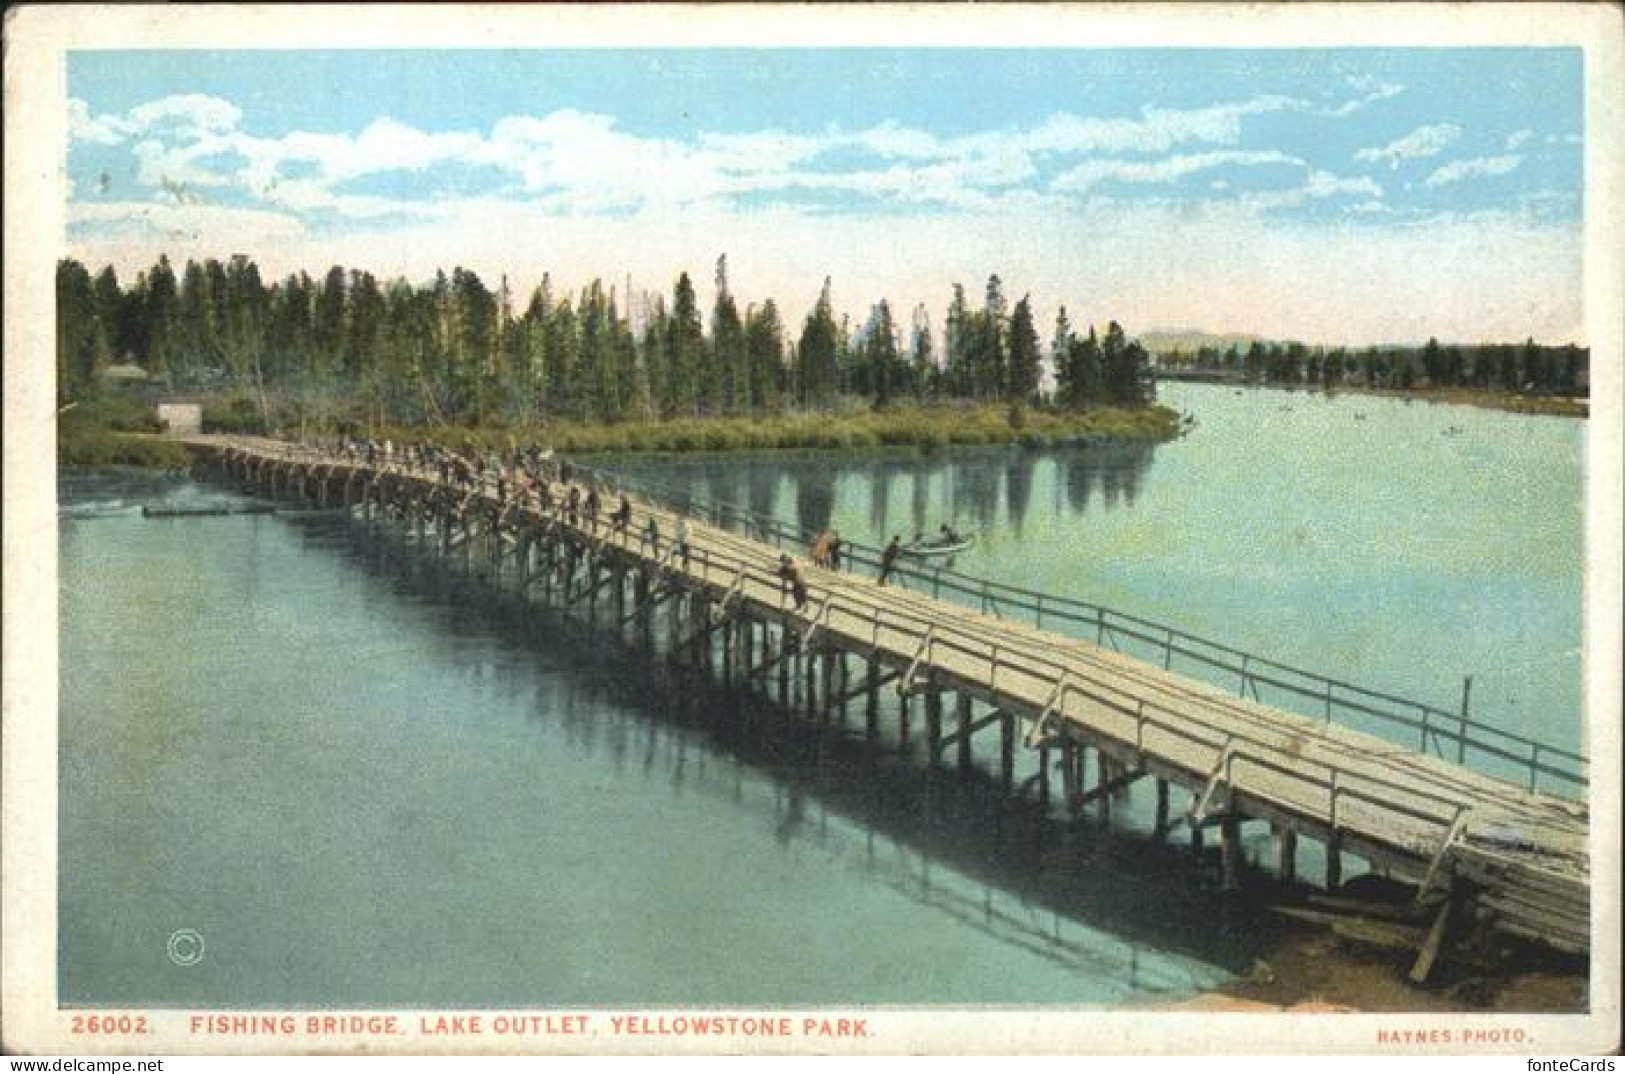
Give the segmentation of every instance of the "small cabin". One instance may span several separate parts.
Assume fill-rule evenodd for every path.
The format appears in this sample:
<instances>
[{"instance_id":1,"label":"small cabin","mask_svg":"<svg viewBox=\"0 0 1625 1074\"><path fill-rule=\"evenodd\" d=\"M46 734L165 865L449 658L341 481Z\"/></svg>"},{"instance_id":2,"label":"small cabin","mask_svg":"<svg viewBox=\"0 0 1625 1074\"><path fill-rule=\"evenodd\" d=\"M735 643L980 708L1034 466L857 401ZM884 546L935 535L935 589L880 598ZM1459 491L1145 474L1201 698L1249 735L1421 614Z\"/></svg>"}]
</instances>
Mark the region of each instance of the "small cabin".
<instances>
[{"instance_id":1,"label":"small cabin","mask_svg":"<svg viewBox=\"0 0 1625 1074\"><path fill-rule=\"evenodd\" d=\"M157 405L157 419L171 434L197 434L202 432L202 404L187 402L162 402Z\"/></svg>"}]
</instances>

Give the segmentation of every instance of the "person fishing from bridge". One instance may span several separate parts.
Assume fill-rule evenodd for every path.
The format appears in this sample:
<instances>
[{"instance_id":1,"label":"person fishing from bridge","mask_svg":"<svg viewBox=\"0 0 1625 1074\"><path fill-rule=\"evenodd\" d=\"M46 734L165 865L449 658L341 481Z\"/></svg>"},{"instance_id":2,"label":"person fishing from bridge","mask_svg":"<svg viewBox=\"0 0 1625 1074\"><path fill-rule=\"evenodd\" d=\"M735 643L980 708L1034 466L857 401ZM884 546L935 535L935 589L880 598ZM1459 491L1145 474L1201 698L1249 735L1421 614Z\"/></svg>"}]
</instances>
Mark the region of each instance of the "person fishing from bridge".
<instances>
[{"instance_id":1,"label":"person fishing from bridge","mask_svg":"<svg viewBox=\"0 0 1625 1074\"><path fill-rule=\"evenodd\" d=\"M816 567L826 568L830 567L830 552L831 536L828 531L821 531L816 536L812 544L811 551L812 562Z\"/></svg>"},{"instance_id":2,"label":"person fishing from bridge","mask_svg":"<svg viewBox=\"0 0 1625 1074\"><path fill-rule=\"evenodd\" d=\"M632 514L632 507L626 494L622 493L619 498L619 504L616 510L611 516L611 524L614 531L624 535L631 520Z\"/></svg>"},{"instance_id":3,"label":"person fishing from bridge","mask_svg":"<svg viewBox=\"0 0 1625 1074\"><path fill-rule=\"evenodd\" d=\"M900 535L894 534L882 553L881 563L877 580L877 584L881 586L886 585L888 577L894 572L896 562L901 552L901 546Z\"/></svg>"},{"instance_id":4,"label":"person fishing from bridge","mask_svg":"<svg viewBox=\"0 0 1625 1074\"><path fill-rule=\"evenodd\" d=\"M828 553L828 564L830 569L834 571L841 571L844 543L837 529L832 531Z\"/></svg>"},{"instance_id":5,"label":"person fishing from bridge","mask_svg":"<svg viewBox=\"0 0 1625 1074\"><path fill-rule=\"evenodd\" d=\"M683 515L678 515L675 524L674 538L675 554L680 558L685 569L689 566L690 556L690 531L687 517Z\"/></svg>"},{"instance_id":6,"label":"person fishing from bridge","mask_svg":"<svg viewBox=\"0 0 1625 1074\"><path fill-rule=\"evenodd\" d=\"M657 519L651 514L647 520L640 541L640 550L649 549L649 554L658 559L659 554L660 532Z\"/></svg>"},{"instance_id":7,"label":"person fishing from bridge","mask_svg":"<svg viewBox=\"0 0 1625 1074\"><path fill-rule=\"evenodd\" d=\"M808 592L805 578L800 568L789 554L782 554L776 575L782 580L783 590L788 592L794 602L796 612L802 611L806 607Z\"/></svg>"},{"instance_id":8,"label":"person fishing from bridge","mask_svg":"<svg viewBox=\"0 0 1625 1074\"><path fill-rule=\"evenodd\" d=\"M566 519L569 526L574 527L578 525L578 521L581 503L581 494L578 487L572 484L568 488L566 497L565 510Z\"/></svg>"},{"instance_id":9,"label":"person fishing from bridge","mask_svg":"<svg viewBox=\"0 0 1625 1074\"><path fill-rule=\"evenodd\" d=\"M587 526L590 531L596 531L596 521L601 502L596 485L590 483L583 505L583 512Z\"/></svg>"}]
</instances>

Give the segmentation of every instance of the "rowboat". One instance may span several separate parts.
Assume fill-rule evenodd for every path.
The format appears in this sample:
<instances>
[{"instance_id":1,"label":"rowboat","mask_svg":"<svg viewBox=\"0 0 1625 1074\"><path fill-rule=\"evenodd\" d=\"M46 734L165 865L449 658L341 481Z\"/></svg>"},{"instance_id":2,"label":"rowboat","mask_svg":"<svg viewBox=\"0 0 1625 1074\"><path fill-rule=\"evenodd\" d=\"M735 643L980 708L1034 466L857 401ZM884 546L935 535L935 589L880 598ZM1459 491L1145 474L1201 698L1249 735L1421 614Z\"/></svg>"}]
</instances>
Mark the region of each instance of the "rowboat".
<instances>
[{"instance_id":1,"label":"rowboat","mask_svg":"<svg viewBox=\"0 0 1625 1074\"><path fill-rule=\"evenodd\" d=\"M932 540L912 542L902 547L902 553L914 557L925 558L949 556L965 551L974 546L976 540L975 535L967 535L950 541Z\"/></svg>"}]
</instances>

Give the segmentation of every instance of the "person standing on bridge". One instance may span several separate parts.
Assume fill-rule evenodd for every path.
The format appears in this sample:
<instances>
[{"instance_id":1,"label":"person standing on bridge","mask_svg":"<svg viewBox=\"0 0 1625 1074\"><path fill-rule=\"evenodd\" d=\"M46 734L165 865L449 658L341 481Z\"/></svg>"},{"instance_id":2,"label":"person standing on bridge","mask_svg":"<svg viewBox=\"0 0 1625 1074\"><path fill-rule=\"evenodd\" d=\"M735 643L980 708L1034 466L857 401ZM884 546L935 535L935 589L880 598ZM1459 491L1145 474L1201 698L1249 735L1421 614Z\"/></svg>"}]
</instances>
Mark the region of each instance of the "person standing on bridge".
<instances>
[{"instance_id":1,"label":"person standing on bridge","mask_svg":"<svg viewBox=\"0 0 1625 1074\"><path fill-rule=\"evenodd\" d=\"M627 496L623 492L619 499L619 505L611 517L612 528L617 532L625 534L632 515L632 508Z\"/></svg>"},{"instance_id":2,"label":"person standing on bridge","mask_svg":"<svg viewBox=\"0 0 1625 1074\"><path fill-rule=\"evenodd\" d=\"M894 535L891 540L883 551L877 584L881 586L886 585L888 577L892 574L901 551L900 535Z\"/></svg>"},{"instance_id":3,"label":"person standing on bridge","mask_svg":"<svg viewBox=\"0 0 1625 1074\"><path fill-rule=\"evenodd\" d=\"M589 484L588 490L583 507L584 515L589 531L596 531L596 519L601 503L596 485Z\"/></svg>"},{"instance_id":4,"label":"person standing on bridge","mask_svg":"<svg viewBox=\"0 0 1625 1074\"><path fill-rule=\"evenodd\" d=\"M658 559L660 537L659 526L654 516L650 515L646 522L641 539L640 548L647 548L652 556Z\"/></svg>"},{"instance_id":5,"label":"person standing on bridge","mask_svg":"<svg viewBox=\"0 0 1625 1074\"><path fill-rule=\"evenodd\" d=\"M796 611L801 611L806 607L808 593L805 579L799 567L788 554L782 554L777 574L783 582L794 602Z\"/></svg>"},{"instance_id":6,"label":"person standing on bridge","mask_svg":"<svg viewBox=\"0 0 1625 1074\"><path fill-rule=\"evenodd\" d=\"M675 551L686 570L689 564L690 548L689 541L690 535L687 517L683 515L678 515L676 520L674 536Z\"/></svg>"}]
</instances>

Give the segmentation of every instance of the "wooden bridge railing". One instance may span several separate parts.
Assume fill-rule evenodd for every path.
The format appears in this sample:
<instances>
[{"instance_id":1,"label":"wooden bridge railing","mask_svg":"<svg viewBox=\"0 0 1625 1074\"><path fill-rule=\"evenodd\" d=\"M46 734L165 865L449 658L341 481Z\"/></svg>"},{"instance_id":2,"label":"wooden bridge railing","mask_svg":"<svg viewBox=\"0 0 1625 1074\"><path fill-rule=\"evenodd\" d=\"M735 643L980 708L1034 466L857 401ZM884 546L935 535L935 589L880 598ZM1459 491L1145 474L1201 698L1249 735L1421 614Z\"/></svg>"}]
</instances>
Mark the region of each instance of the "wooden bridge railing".
<instances>
[{"instance_id":1,"label":"wooden bridge railing","mask_svg":"<svg viewBox=\"0 0 1625 1074\"><path fill-rule=\"evenodd\" d=\"M1572 797L1583 797L1589 781L1589 761L1579 752L1521 735L1471 717L1466 704L1454 711L1308 671L1164 624L1077 598L1057 596L971 576L940 566L928 568L904 560L894 566L893 576L909 587L1001 617L1020 615L1042 629L1064 629L1076 636L1093 636L1096 643L1152 659L1172 671L1177 657L1198 677L1263 702L1260 687L1273 691L1267 701L1311 717L1356 726L1366 723L1392 741L1395 728L1413 733L1401 742L1465 765L1493 765L1490 774L1518 773L1530 790L1551 789ZM655 484L585 467L581 470L608 485L624 487L718 525L785 547L806 548L815 534L725 502L708 501ZM881 549L842 539L852 563L879 570Z\"/></svg>"}]
</instances>

